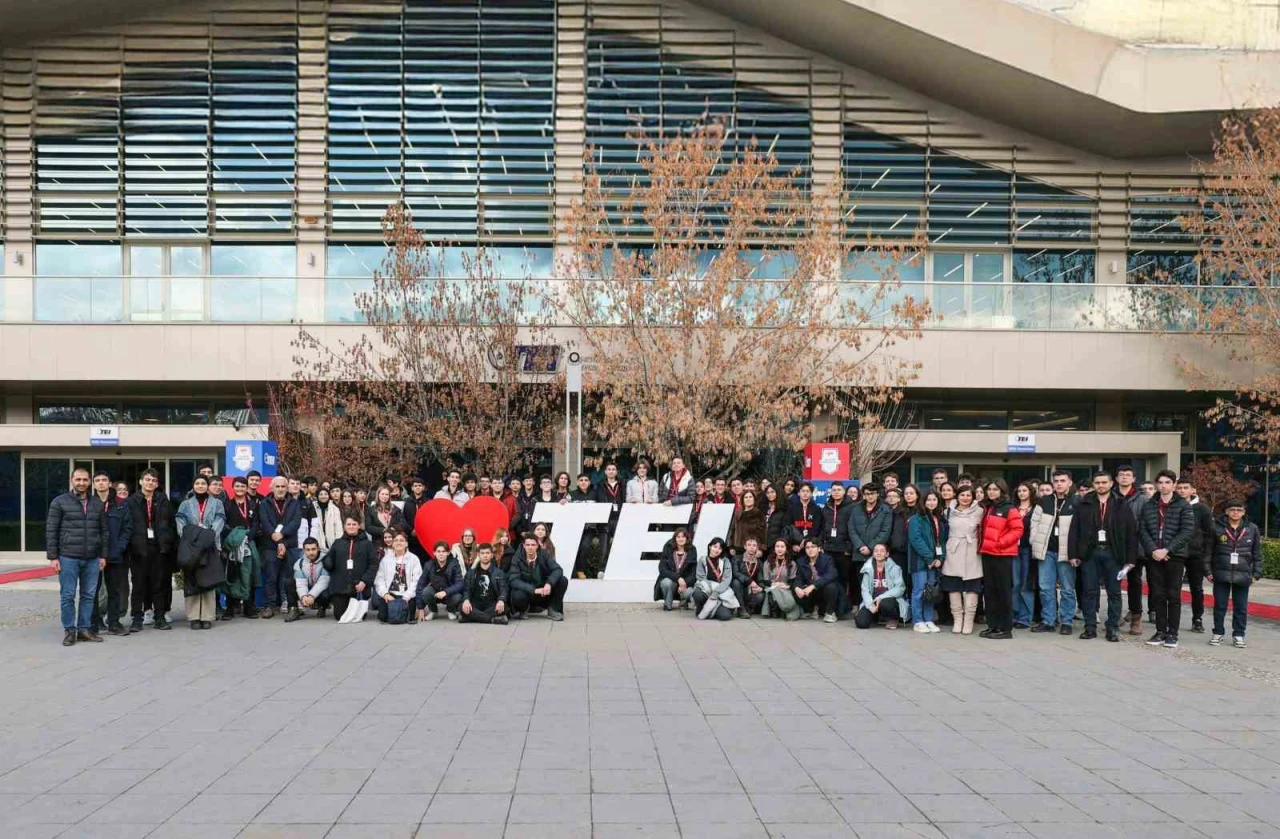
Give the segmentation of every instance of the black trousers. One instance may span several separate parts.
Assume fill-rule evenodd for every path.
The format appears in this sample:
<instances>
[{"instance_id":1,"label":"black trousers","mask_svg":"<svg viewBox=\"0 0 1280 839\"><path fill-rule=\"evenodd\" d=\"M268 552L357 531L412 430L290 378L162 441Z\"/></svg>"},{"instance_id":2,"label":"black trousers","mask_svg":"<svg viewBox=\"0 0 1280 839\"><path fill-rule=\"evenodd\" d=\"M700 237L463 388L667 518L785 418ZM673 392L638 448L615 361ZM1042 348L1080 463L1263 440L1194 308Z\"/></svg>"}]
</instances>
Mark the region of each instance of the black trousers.
<instances>
[{"instance_id":1,"label":"black trousers","mask_svg":"<svg viewBox=\"0 0 1280 839\"><path fill-rule=\"evenodd\" d=\"M1143 615L1142 598L1142 588L1143 568L1147 565L1147 560L1138 560L1126 576L1128 609L1129 614Z\"/></svg>"},{"instance_id":2,"label":"black trousers","mask_svg":"<svg viewBox=\"0 0 1280 839\"><path fill-rule=\"evenodd\" d=\"M866 606L861 606L855 616L855 625L860 629L868 629L878 620L900 620L900 615L897 600L892 598L881 599L877 612L873 614Z\"/></svg>"},{"instance_id":3,"label":"black trousers","mask_svg":"<svg viewBox=\"0 0 1280 839\"><path fill-rule=\"evenodd\" d=\"M983 570L983 590L986 607L986 621L988 628L994 631L1011 631L1013 623L1012 606L1012 558L1008 557L983 554L981 558ZM1072 616L1064 616L1063 621L1070 620Z\"/></svg>"},{"instance_id":4,"label":"black trousers","mask_svg":"<svg viewBox=\"0 0 1280 839\"><path fill-rule=\"evenodd\" d=\"M739 603L750 614L760 614L763 607L765 595L763 591L752 593L748 592L748 587L736 581L731 584L731 588L737 598Z\"/></svg>"},{"instance_id":5,"label":"black trousers","mask_svg":"<svg viewBox=\"0 0 1280 839\"><path fill-rule=\"evenodd\" d=\"M1198 556L1188 556L1185 562L1185 573L1190 591L1192 620L1202 620L1205 609L1204 587L1206 570L1206 557Z\"/></svg>"},{"instance_id":6,"label":"black trousers","mask_svg":"<svg viewBox=\"0 0 1280 839\"><path fill-rule=\"evenodd\" d=\"M805 612L812 612L816 605L819 616L824 616L828 613L836 613L838 604L839 584L837 580L822 586L817 586L807 596L803 597L796 595L797 602Z\"/></svg>"},{"instance_id":7,"label":"black trousers","mask_svg":"<svg viewBox=\"0 0 1280 839\"><path fill-rule=\"evenodd\" d=\"M1148 562L1149 604L1156 616L1156 631L1176 639L1179 632L1181 608L1181 592L1185 566L1185 559L1170 557L1161 563L1153 560Z\"/></svg>"},{"instance_id":8,"label":"black trousers","mask_svg":"<svg viewBox=\"0 0 1280 839\"><path fill-rule=\"evenodd\" d=\"M854 575L852 555L848 553L834 552L829 552L835 565L839 584L837 608L839 614L847 614L852 608L852 601L850 593L854 583L857 579Z\"/></svg>"},{"instance_id":9,"label":"black trousers","mask_svg":"<svg viewBox=\"0 0 1280 839\"><path fill-rule=\"evenodd\" d=\"M328 592L329 602L333 609L333 619L336 621L340 619L353 598L353 595L345 594L340 594Z\"/></svg>"},{"instance_id":10,"label":"black trousers","mask_svg":"<svg viewBox=\"0 0 1280 839\"><path fill-rule=\"evenodd\" d=\"M532 607L541 607L563 612L563 603L568 583L567 578L562 577L551 589L549 595L545 596L527 593L513 587L510 593L510 605L514 611L523 613Z\"/></svg>"},{"instance_id":11,"label":"black trousers","mask_svg":"<svg viewBox=\"0 0 1280 839\"><path fill-rule=\"evenodd\" d=\"M157 617L161 617L170 610L172 597L172 580L167 561L160 553L155 543L149 543L145 553L130 553L129 568L132 580L131 615L136 620L141 620L145 612L149 607Z\"/></svg>"},{"instance_id":12,"label":"black trousers","mask_svg":"<svg viewBox=\"0 0 1280 839\"><path fill-rule=\"evenodd\" d=\"M466 614L460 610L459 617L459 622L464 623L471 623L490 624L496 616L495 608L496 603L487 608L482 608L473 602L471 614Z\"/></svg>"},{"instance_id":13,"label":"black trousers","mask_svg":"<svg viewBox=\"0 0 1280 839\"><path fill-rule=\"evenodd\" d=\"M1121 604L1120 581L1115 578L1121 567L1110 549L1095 549L1091 556L1082 562L1080 567L1082 582L1081 599L1080 603L1086 629L1096 630L1100 587L1106 586L1108 609L1105 626L1108 631L1117 632L1121 616Z\"/></svg>"},{"instance_id":14,"label":"black trousers","mask_svg":"<svg viewBox=\"0 0 1280 839\"><path fill-rule=\"evenodd\" d=\"M107 612L105 624L108 628L120 627L122 617L129 613L129 567L124 561L109 562L99 578L99 587L105 586L107 594ZM95 628L104 626L96 596L91 624Z\"/></svg>"},{"instance_id":15,"label":"black trousers","mask_svg":"<svg viewBox=\"0 0 1280 839\"><path fill-rule=\"evenodd\" d=\"M422 589L417 598L417 607L434 613L438 612L438 607L442 605L446 608L447 612L454 613L458 612L463 598L461 592L446 596L443 600L437 599L437 589L429 584Z\"/></svg>"},{"instance_id":16,"label":"black trousers","mask_svg":"<svg viewBox=\"0 0 1280 839\"><path fill-rule=\"evenodd\" d=\"M699 614L710 597L707 593L699 589L695 589L691 596L694 606L694 610L695 614ZM733 617L733 612L727 607L722 605L708 618L721 621L730 621Z\"/></svg>"}]
</instances>

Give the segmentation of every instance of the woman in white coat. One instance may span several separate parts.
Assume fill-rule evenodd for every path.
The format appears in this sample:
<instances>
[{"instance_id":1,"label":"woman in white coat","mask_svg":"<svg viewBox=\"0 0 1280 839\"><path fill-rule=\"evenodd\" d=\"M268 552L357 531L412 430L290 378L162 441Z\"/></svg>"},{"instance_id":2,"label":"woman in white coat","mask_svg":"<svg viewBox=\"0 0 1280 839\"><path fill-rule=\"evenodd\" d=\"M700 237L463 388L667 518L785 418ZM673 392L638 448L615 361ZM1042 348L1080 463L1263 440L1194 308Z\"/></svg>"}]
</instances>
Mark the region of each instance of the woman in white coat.
<instances>
[{"instance_id":1,"label":"woman in white coat","mask_svg":"<svg viewBox=\"0 0 1280 839\"><path fill-rule=\"evenodd\" d=\"M335 542L344 535L343 526L343 516L337 501L333 499L328 489L322 487L317 491L315 508L317 513L312 530L312 534L319 544L322 557Z\"/></svg>"},{"instance_id":2,"label":"woman in white coat","mask_svg":"<svg viewBox=\"0 0 1280 839\"><path fill-rule=\"evenodd\" d=\"M983 570L979 551L984 510L976 501L973 487L966 484L956 490L955 506L951 508L948 517L949 533L940 583L942 590L948 594L954 622L952 633L972 634L979 596L982 589Z\"/></svg>"},{"instance_id":3,"label":"woman in white coat","mask_svg":"<svg viewBox=\"0 0 1280 839\"><path fill-rule=\"evenodd\" d=\"M389 622L392 603L397 600L403 601L406 616L403 622L412 622L416 611L415 602L418 581L422 572L420 560L408 550L408 536L402 531L395 531L392 536L392 548L383 554L374 582L375 600L379 621Z\"/></svg>"}]
</instances>

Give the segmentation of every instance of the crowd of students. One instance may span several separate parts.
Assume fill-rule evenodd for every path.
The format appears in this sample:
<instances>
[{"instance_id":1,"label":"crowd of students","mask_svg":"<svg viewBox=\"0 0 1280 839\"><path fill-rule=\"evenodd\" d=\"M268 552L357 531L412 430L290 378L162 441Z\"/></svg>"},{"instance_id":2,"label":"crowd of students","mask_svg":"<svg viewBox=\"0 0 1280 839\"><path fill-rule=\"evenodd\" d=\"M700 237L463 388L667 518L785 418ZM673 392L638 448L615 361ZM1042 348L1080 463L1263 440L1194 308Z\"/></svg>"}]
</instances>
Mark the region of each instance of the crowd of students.
<instances>
[{"instance_id":1,"label":"crowd of students","mask_svg":"<svg viewBox=\"0 0 1280 839\"><path fill-rule=\"evenodd\" d=\"M135 493L103 472L74 471L71 491L52 501L47 522L47 555L59 572L64 645L143 631L148 610L156 630L171 629L172 572L181 569L188 623L196 631L238 617L297 621L309 611L349 622L370 611L386 623L426 622L443 613L451 620L502 624L536 614L562 621L568 580L585 576L593 546L606 558L623 504L692 505L690 524L675 531L660 557L652 596L668 610L689 608L701 619L816 617L830 624L849 617L861 629L911 623L916 632L970 634L1004 641L1017 630L1071 635L1076 619L1083 622L1082 639L1096 639L1100 589L1107 589L1106 640L1118 642L1122 619L1121 580L1128 582L1127 632L1141 634L1143 573L1149 588L1150 645L1178 646L1183 576L1191 583L1192 631L1203 632L1204 579L1214 583L1213 646L1224 641L1227 603L1233 602L1232 643L1244 647L1249 584L1261 576L1261 536L1234 498L1216 519L1187 481L1166 470L1140 486L1129 467L1095 474L1090 484L1077 487L1066 471L1055 471L1048 482L1007 483L937 469L928 487L904 486L892 471L863 486L832 483L822 504L807 481L740 478L695 479L678 456L659 479L643 459L625 483L612 463L597 482L588 474L492 479L449 470L434 495L419 476L406 483L391 473L370 491L311 478L274 477L263 496L258 473L232 480L230 494L209 468L196 477L192 491L175 505L159 491L159 473L146 469ZM435 497L463 505L475 496L494 496L508 509L509 524L487 538L467 528L458 543L421 544L413 530L418 508ZM610 522L590 528L567 574L557 559L547 524L532 522L537 503L610 503ZM734 505L728 536L709 539L701 556L693 542L702 506L709 503Z\"/></svg>"}]
</instances>

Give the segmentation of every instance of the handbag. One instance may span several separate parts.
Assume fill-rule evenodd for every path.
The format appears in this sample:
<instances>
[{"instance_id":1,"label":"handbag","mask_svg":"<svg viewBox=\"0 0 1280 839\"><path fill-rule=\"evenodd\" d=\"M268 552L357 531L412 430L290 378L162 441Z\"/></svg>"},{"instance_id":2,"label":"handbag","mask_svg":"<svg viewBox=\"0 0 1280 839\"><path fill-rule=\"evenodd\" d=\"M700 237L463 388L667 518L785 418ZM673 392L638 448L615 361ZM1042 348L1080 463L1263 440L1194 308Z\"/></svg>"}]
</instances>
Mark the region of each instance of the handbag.
<instances>
[{"instance_id":1,"label":"handbag","mask_svg":"<svg viewBox=\"0 0 1280 839\"><path fill-rule=\"evenodd\" d=\"M408 621L409 613L408 602L398 597L386 603L386 623L391 624L406 624Z\"/></svg>"},{"instance_id":2,"label":"handbag","mask_svg":"<svg viewBox=\"0 0 1280 839\"><path fill-rule=\"evenodd\" d=\"M942 602L945 597L945 593L941 590L939 578L935 573L930 572L927 578L921 594L923 600L932 604L938 604Z\"/></svg>"}]
</instances>

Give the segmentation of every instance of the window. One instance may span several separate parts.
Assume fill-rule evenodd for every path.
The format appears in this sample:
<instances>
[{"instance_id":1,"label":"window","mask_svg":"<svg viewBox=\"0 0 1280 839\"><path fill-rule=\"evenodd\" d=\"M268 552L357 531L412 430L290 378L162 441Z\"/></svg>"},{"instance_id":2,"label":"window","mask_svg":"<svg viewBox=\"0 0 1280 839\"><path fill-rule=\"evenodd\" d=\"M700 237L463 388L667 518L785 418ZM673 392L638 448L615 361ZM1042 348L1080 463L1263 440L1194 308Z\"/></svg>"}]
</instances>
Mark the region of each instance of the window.
<instances>
[{"instance_id":1,"label":"window","mask_svg":"<svg viewBox=\"0 0 1280 839\"><path fill-rule=\"evenodd\" d=\"M1012 415L1011 428L1016 430L1031 431L1041 430L1046 431L1052 430L1075 431L1090 430L1092 426L1090 410L1013 410Z\"/></svg>"},{"instance_id":2,"label":"window","mask_svg":"<svg viewBox=\"0 0 1280 839\"><path fill-rule=\"evenodd\" d=\"M209 423L210 415L208 404L176 405L136 404L125 403L121 417L121 424L203 425Z\"/></svg>"},{"instance_id":3,"label":"window","mask_svg":"<svg viewBox=\"0 0 1280 839\"><path fill-rule=\"evenodd\" d=\"M258 406L250 407L243 403L215 403L213 411L213 424L241 426L250 425L266 425L269 421L267 408Z\"/></svg>"},{"instance_id":4,"label":"window","mask_svg":"<svg viewBox=\"0 0 1280 839\"><path fill-rule=\"evenodd\" d=\"M1018 328L1039 329L1076 329L1091 326L1095 319L1095 269L1096 253L1091 250L1060 251L1041 249L1036 251L1014 250L1012 263L1014 283L1028 284L1026 288L1013 288L1013 317Z\"/></svg>"},{"instance_id":5,"label":"window","mask_svg":"<svg viewBox=\"0 0 1280 839\"><path fill-rule=\"evenodd\" d=\"M21 486L21 453L16 450L2 450L0 454L0 486L7 487L6 491L0 493L0 551L17 551L21 549L20 493L16 490Z\"/></svg>"},{"instance_id":6,"label":"window","mask_svg":"<svg viewBox=\"0 0 1280 839\"><path fill-rule=\"evenodd\" d=\"M100 424L111 425L119 423L119 413L117 405L108 403L45 403L37 407L37 423L42 424L77 424L81 425Z\"/></svg>"},{"instance_id":7,"label":"window","mask_svg":"<svg viewBox=\"0 0 1280 839\"><path fill-rule=\"evenodd\" d=\"M121 247L117 244L87 245L40 243L36 245L35 316L36 321L83 323L119 322L123 319L123 287L121 263Z\"/></svg>"},{"instance_id":8,"label":"window","mask_svg":"<svg viewBox=\"0 0 1280 839\"><path fill-rule=\"evenodd\" d=\"M1128 413L1127 426L1128 431L1158 431L1162 432L1175 431L1181 435L1181 446L1188 449L1191 444L1191 419L1189 414L1184 412L1137 411Z\"/></svg>"},{"instance_id":9,"label":"window","mask_svg":"<svg viewBox=\"0 0 1280 839\"><path fill-rule=\"evenodd\" d=\"M211 249L212 276L209 281L210 319L216 322L287 322L295 317L296 267L296 248L291 245L214 245Z\"/></svg>"},{"instance_id":10,"label":"window","mask_svg":"<svg viewBox=\"0 0 1280 839\"><path fill-rule=\"evenodd\" d=\"M1009 427L1008 411L1000 410L934 409L925 409L923 413L923 427L927 430L980 430L995 429L1004 430Z\"/></svg>"},{"instance_id":11,"label":"window","mask_svg":"<svg viewBox=\"0 0 1280 839\"><path fill-rule=\"evenodd\" d=\"M1198 259L1196 253L1188 252L1130 251L1127 257L1126 282L1130 284L1167 284L1194 285L1198 284L1200 275Z\"/></svg>"},{"instance_id":12,"label":"window","mask_svg":"<svg viewBox=\"0 0 1280 839\"><path fill-rule=\"evenodd\" d=\"M70 465L67 458L27 458L23 461L25 516L25 550L42 552L46 549L45 528L47 513L52 500L70 488Z\"/></svg>"},{"instance_id":13,"label":"window","mask_svg":"<svg viewBox=\"0 0 1280 839\"><path fill-rule=\"evenodd\" d=\"M969 253L938 251L931 253L933 307L943 326L958 327L1007 328L1012 326L1007 315L1006 282L1006 254L999 252L975 252Z\"/></svg>"}]
</instances>

